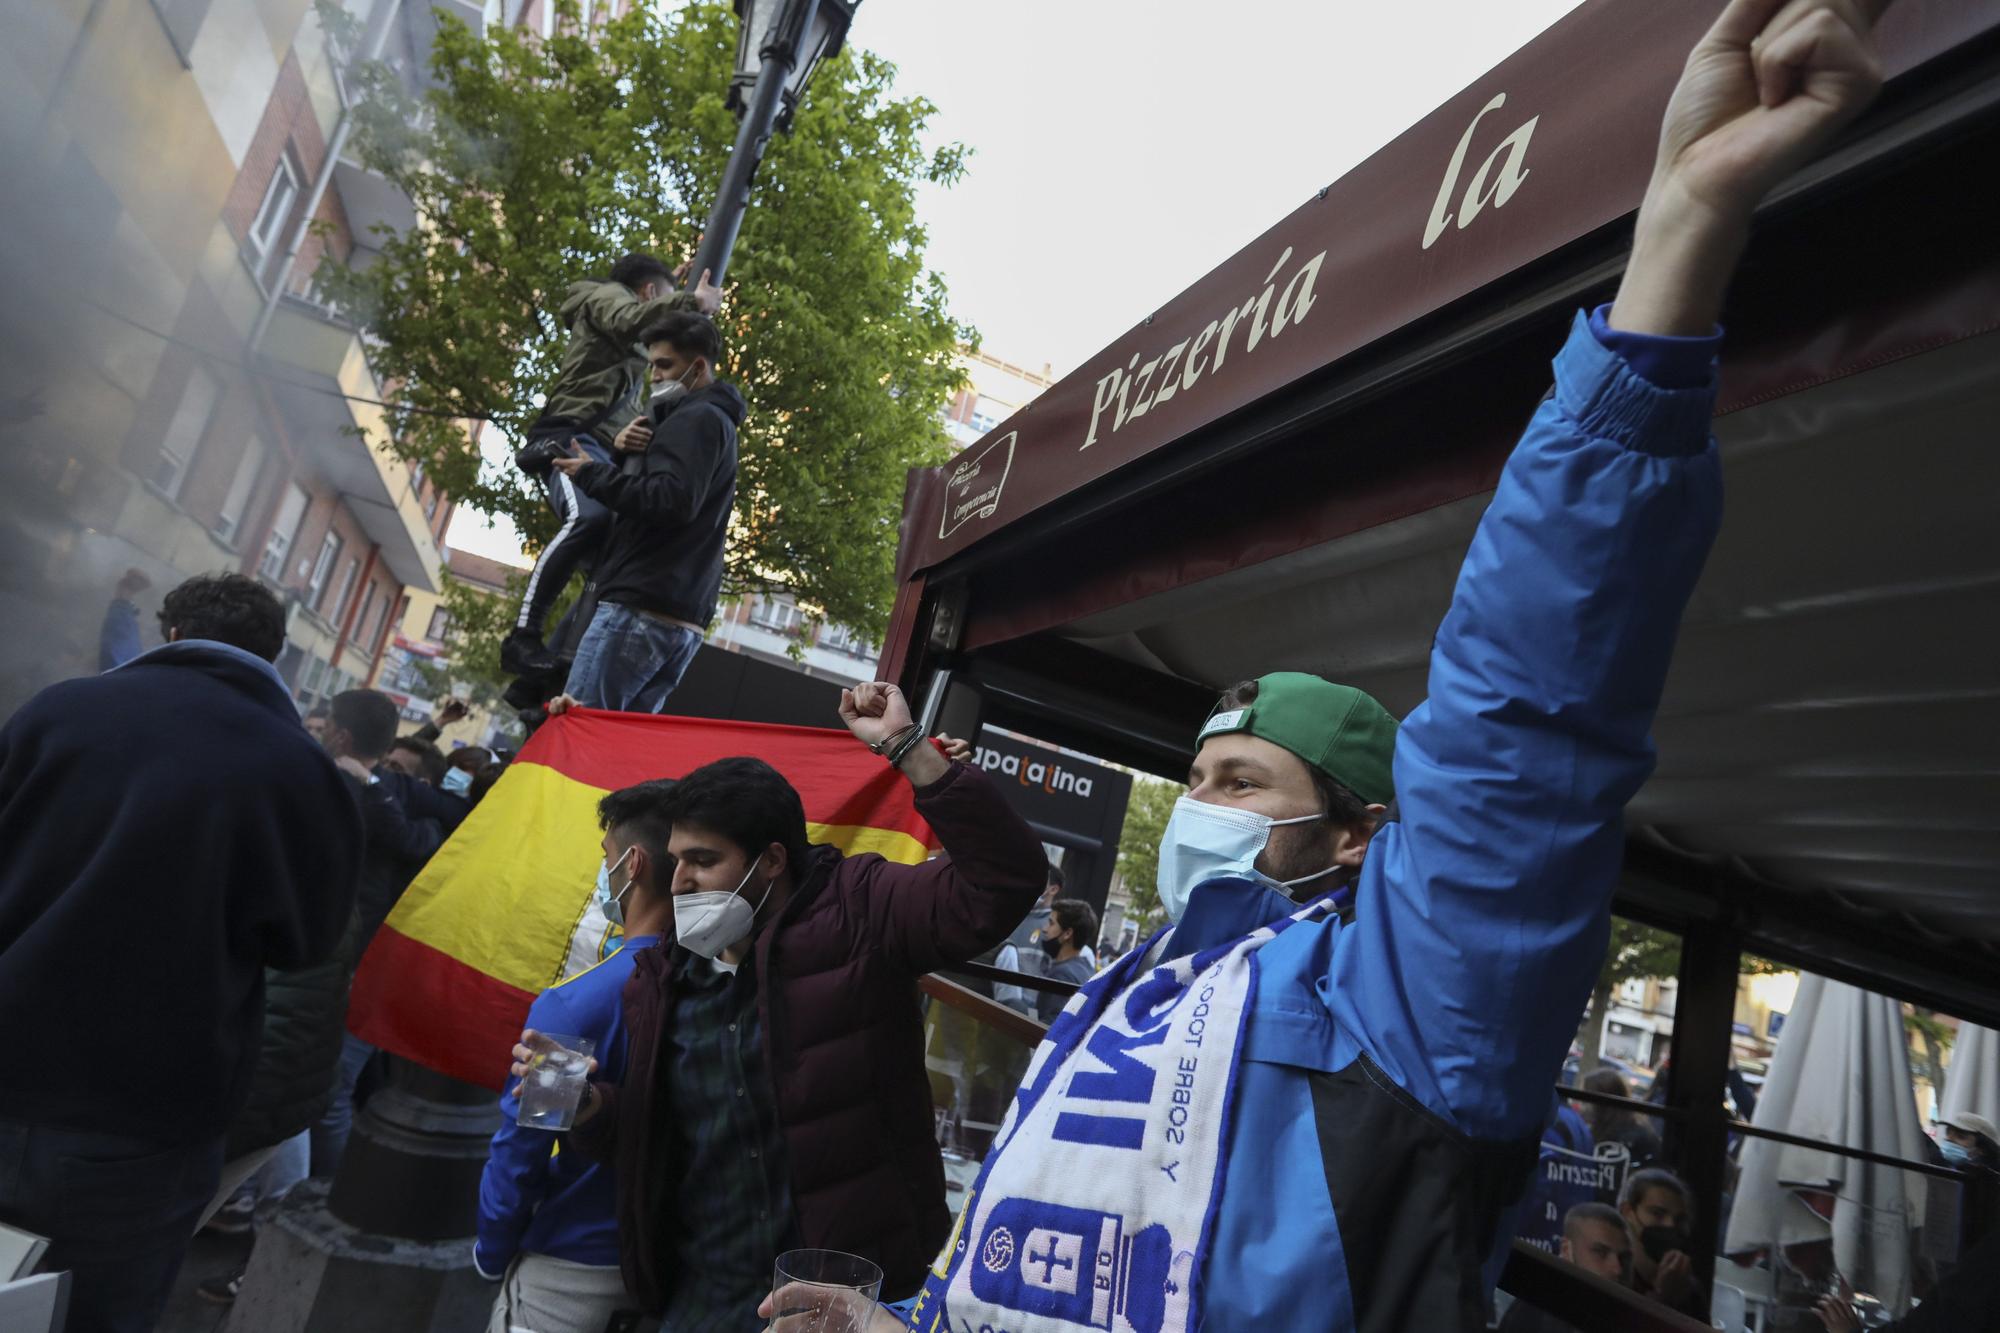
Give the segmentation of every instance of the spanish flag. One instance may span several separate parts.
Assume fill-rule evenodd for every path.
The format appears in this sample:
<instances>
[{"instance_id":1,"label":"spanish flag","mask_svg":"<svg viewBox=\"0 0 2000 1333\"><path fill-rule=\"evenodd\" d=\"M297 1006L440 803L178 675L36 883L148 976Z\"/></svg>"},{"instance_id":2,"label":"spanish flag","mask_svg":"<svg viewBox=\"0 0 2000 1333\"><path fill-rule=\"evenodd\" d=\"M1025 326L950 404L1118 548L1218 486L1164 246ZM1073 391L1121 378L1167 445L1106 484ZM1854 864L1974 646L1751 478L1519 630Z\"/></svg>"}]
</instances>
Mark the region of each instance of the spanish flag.
<instances>
[{"instance_id":1,"label":"spanish flag","mask_svg":"<svg viewBox=\"0 0 2000 1333\"><path fill-rule=\"evenodd\" d=\"M595 875L602 859L596 804L607 792L657 778L677 778L715 759L748 754L779 769L802 796L810 840L911 865L923 861L935 840L915 809L909 782L842 730L578 710L554 719L536 733L505 774L413 882L367 949L353 984L348 1028L365 1041L453 1077L499 1090L530 1003L540 991L599 959L614 934L594 900Z\"/></svg>"}]
</instances>

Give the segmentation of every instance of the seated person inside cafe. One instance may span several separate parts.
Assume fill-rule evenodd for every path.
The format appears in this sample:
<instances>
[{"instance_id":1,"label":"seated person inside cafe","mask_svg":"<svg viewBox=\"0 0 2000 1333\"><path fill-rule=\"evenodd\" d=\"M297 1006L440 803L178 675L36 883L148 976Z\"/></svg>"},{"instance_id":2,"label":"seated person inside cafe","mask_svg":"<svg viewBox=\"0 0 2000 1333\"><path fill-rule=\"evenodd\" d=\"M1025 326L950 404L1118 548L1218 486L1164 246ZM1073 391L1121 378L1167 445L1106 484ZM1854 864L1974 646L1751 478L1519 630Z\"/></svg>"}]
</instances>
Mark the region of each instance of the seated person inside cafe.
<instances>
[{"instance_id":1,"label":"seated person inside cafe","mask_svg":"<svg viewBox=\"0 0 2000 1333\"><path fill-rule=\"evenodd\" d=\"M1572 1207L1564 1214L1559 1254L1561 1259L1620 1286L1630 1286L1634 1248L1633 1240L1617 1208L1598 1202L1584 1202ZM1577 1333L1573 1326L1523 1300L1511 1305L1497 1327L1497 1333Z\"/></svg>"},{"instance_id":2,"label":"seated person inside cafe","mask_svg":"<svg viewBox=\"0 0 2000 1333\"><path fill-rule=\"evenodd\" d=\"M899 768L915 788L915 805L946 854L914 867L809 843L801 798L783 776L759 759L725 758L683 776L657 806L670 828L672 928L666 941L636 953L623 995L626 1050L623 1080L590 1082L564 1149L611 1164L625 1290L673 1331L753 1329L779 1253L801 1247L842 1250L880 1265L885 1297L912 1296L951 1226L925 1056L917 978L972 959L1002 941L1043 891L1046 863L1040 841L980 770L945 757L962 745L927 741L896 686L871 682L842 693L841 718L856 737ZM515 1077L525 1075L536 1034L516 1048Z\"/></svg>"},{"instance_id":3,"label":"seated person inside cafe","mask_svg":"<svg viewBox=\"0 0 2000 1333\"><path fill-rule=\"evenodd\" d=\"M1161 838L1158 895L1175 927L1096 977L1052 1025L918 1302L901 1316L883 1308L875 1325L925 1330L1256 1329L1446 1333L1482 1329L1559 1071L1602 960L1623 849L1622 813L1655 763L1651 732L1682 615L1721 520L1722 480L1711 431L1722 298L1760 201L1868 103L1879 81L1866 5L1825 0L1731 0L1693 52L1670 101L1630 260L1613 304L1579 314L1554 363L1554 386L1525 429L1475 534L1430 656L1429 695L1401 724L1363 692L1299 672L1275 672L1229 690L1199 730L1188 785ZM789 1286L766 1300L767 1316L810 1294Z\"/></svg>"}]
</instances>

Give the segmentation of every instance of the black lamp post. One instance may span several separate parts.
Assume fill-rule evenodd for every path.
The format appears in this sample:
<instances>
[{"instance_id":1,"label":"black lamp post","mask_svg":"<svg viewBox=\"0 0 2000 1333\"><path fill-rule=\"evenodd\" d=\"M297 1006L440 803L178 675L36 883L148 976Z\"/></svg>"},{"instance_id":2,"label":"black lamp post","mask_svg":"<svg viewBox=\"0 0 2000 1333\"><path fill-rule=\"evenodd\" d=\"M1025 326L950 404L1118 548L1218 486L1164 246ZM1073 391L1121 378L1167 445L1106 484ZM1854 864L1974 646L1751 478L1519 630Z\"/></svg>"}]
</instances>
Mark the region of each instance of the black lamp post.
<instances>
[{"instance_id":1,"label":"black lamp post","mask_svg":"<svg viewBox=\"0 0 2000 1333\"><path fill-rule=\"evenodd\" d=\"M772 132L788 129L803 91L822 60L840 50L860 0L734 0L740 23L735 73L728 93L728 105L741 116L741 125L698 254L688 273L691 283L705 270L721 286L749 198L749 189Z\"/></svg>"}]
</instances>

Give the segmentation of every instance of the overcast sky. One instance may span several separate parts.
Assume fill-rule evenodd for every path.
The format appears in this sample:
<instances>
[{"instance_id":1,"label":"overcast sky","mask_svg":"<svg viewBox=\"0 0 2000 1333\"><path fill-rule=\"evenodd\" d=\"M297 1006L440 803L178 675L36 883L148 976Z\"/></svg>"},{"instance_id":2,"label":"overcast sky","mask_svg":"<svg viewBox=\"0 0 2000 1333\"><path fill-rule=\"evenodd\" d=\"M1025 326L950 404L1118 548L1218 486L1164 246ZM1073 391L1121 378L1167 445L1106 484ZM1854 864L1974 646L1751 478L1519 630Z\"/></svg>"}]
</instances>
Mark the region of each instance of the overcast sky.
<instances>
[{"instance_id":1,"label":"overcast sky","mask_svg":"<svg viewBox=\"0 0 2000 1333\"><path fill-rule=\"evenodd\" d=\"M1243 0L862 0L850 38L898 65L898 90L936 103L932 138L974 148L967 175L955 188L923 190L918 205L930 232L929 263L945 276L956 315L979 329L985 351L1018 364L1071 369L1573 8L1575 0ZM462 512L448 533L451 544L506 560L521 558L512 530L483 530L480 517Z\"/></svg>"}]
</instances>

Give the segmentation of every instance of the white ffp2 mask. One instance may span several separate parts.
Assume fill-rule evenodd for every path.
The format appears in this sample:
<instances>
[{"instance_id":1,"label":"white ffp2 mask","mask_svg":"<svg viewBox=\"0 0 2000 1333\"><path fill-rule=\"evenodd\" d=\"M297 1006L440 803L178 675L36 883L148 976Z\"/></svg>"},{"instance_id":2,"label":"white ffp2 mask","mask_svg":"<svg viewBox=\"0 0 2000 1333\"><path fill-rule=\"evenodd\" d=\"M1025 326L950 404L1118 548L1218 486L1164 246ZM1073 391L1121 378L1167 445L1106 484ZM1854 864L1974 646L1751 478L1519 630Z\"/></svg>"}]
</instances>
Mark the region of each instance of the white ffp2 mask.
<instances>
[{"instance_id":1,"label":"white ffp2 mask","mask_svg":"<svg viewBox=\"0 0 2000 1333\"><path fill-rule=\"evenodd\" d=\"M757 867L754 859L739 884L732 891L709 891L677 895L674 900L676 942L698 956L711 960L749 935L753 927L756 913L767 899L775 880L768 885L755 907L739 895Z\"/></svg>"}]
</instances>

